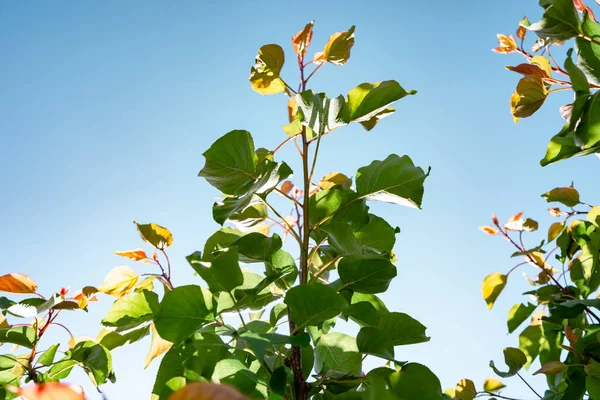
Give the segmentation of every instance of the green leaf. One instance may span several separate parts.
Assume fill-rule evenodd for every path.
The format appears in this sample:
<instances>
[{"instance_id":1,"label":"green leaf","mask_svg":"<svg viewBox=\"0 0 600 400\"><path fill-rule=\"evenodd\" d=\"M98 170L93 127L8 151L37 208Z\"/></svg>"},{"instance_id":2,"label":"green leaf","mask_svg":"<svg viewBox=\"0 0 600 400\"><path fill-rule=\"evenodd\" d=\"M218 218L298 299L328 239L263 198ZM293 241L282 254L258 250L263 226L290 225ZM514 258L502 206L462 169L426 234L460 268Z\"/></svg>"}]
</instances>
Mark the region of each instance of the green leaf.
<instances>
[{"instance_id":1,"label":"green leaf","mask_svg":"<svg viewBox=\"0 0 600 400\"><path fill-rule=\"evenodd\" d=\"M525 355L527 359L525 366L527 370L531 364L536 359L540 352L541 347L545 339L543 335L543 329L541 325L527 326L519 336L519 348Z\"/></svg>"},{"instance_id":2,"label":"green leaf","mask_svg":"<svg viewBox=\"0 0 600 400\"><path fill-rule=\"evenodd\" d=\"M572 38L576 36L580 30L580 21L576 10L572 1L566 0L542 0L541 5L546 9L540 21L530 25L528 29L535 32L542 39L548 38L559 41L564 41Z\"/></svg>"},{"instance_id":3,"label":"green leaf","mask_svg":"<svg viewBox=\"0 0 600 400\"><path fill-rule=\"evenodd\" d=\"M293 173L285 162L277 163L266 160L266 167L257 172L258 175L254 184L247 189L245 195L224 198L223 200L214 204L213 209L213 219L221 225L231 217L237 218L237 215L244 212L249 208L255 207L260 204L264 204L264 200L268 194Z\"/></svg>"},{"instance_id":4,"label":"green leaf","mask_svg":"<svg viewBox=\"0 0 600 400\"><path fill-rule=\"evenodd\" d=\"M356 342L359 352L365 354L373 355L387 360L394 361L394 347L388 334L389 331L385 331L374 327L362 327L357 335Z\"/></svg>"},{"instance_id":5,"label":"green leaf","mask_svg":"<svg viewBox=\"0 0 600 400\"><path fill-rule=\"evenodd\" d=\"M397 274L396 268L389 260L377 259L363 259L355 257L345 257L338 263L338 270L340 278L346 288L347 287L356 292L370 294L381 293L386 291L391 281Z\"/></svg>"},{"instance_id":6,"label":"green leaf","mask_svg":"<svg viewBox=\"0 0 600 400\"><path fill-rule=\"evenodd\" d=\"M392 114L395 110L389 107L390 104L408 95L413 95L418 92L412 90L408 92L401 87L399 83L393 80L374 83L364 83L351 90L348 94L348 101L349 121L360 122L366 130L370 130L383 118Z\"/></svg>"},{"instance_id":7,"label":"green leaf","mask_svg":"<svg viewBox=\"0 0 600 400\"><path fill-rule=\"evenodd\" d=\"M232 247L226 251L218 254L214 257L210 263L202 261L199 252L194 253L187 257L189 263L208 285L211 291L216 292L222 291L229 292L239 286L243 283L243 275L238 262L238 253L236 248Z\"/></svg>"},{"instance_id":8,"label":"green leaf","mask_svg":"<svg viewBox=\"0 0 600 400\"><path fill-rule=\"evenodd\" d=\"M96 385L100 385L106 382L112 372L112 357L109 351L103 346L92 341L78 342L70 352L69 358L82 364L93 376Z\"/></svg>"},{"instance_id":9,"label":"green leaf","mask_svg":"<svg viewBox=\"0 0 600 400\"><path fill-rule=\"evenodd\" d=\"M211 379L216 383L226 384L234 387L247 394L252 393L256 386L257 382L256 375L251 371L238 359L224 359L217 362L213 375Z\"/></svg>"},{"instance_id":10,"label":"green leaf","mask_svg":"<svg viewBox=\"0 0 600 400\"><path fill-rule=\"evenodd\" d=\"M190 264L192 264L192 260L196 262L201 261L211 262L214 258L222 250L228 248L237 240L245 234L239 230L228 227L224 227L212 234L206 242L204 248L203 253L196 252L186 258Z\"/></svg>"},{"instance_id":11,"label":"green leaf","mask_svg":"<svg viewBox=\"0 0 600 400\"><path fill-rule=\"evenodd\" d=\"M309 326L315 326L340 314L347 306L345 299L332 288L321 284L308 284L292 287L286 294L284 302L287 305L292 319L296 324L298 328Z\"/></svg>"},{"instance_id":12,"label":"green leaf","mask_svg":"<svg viewBox=\"0 0 600 400\"><path fill-rule=\"evenodd\" d=\"M214 316L211 293L207 290L195 285L188 285L174 288L173 290L167 292L160 304L160 308L154 320L157 331L162 338L171 342L178 344L198 330L200 327L214 319Z\"/></svg>"},{"instance_id":13,"label":"green leaf","mask_svg":"<svg viewBox=\"0 0 600 400\"><path fill-rule=\"evenodd\" d=\"M511 333L515 331L524 321L528 319L536 308L536 304L528 303L526 305L522 304L515 304L510 310L508 314L507 327L508 325L508 332Z\"/></svg>"},{"instance_id":14,"label":"green leaf","mask_svg":"<svg viewBox=\"0 0 600 400\"><path fill-rule=\"evenodd\" d=\"M336 332L332 332L321 336L315 348L315 363L314 367L317 374L327 374L333 377L345 375L358 375L361 370L361 356L359 352L355 338L345 334Z\"/></svg>"},{"instance_id":15,"label":"green leaf","mask_svg":"<svg viewBox=\"0 0 600 400\"><path fill-rule=\"evenodd\" d=\"M244 193L253 185L256 180L256 166L258 159L255 152L253 139L249 132L241 130L233 130L223 136L213 143L209 149L203 154L206 160L205 165L199 173L198 176L204 177L210 184L225 194L235 195Z\"/></svg>"},{"instance_id":16,"label":"green leaf","mask_svg":"<svg viewBox=\"0 0 600 400\"><path fill-rule=\"evenodd\" d=\"M285 366L281 366L275 369L274 369L269 381L269 388L275 393L281 395L286 395L286 389L288 377L289 375Z\"/></svg>"},{"instance_id":17,"label":"green leaf","mask_svg":"<svg viewBox=\"0 0 600 400\"><path fill-rule=\"evenodd\" d=\"M369 200L373 200L405 205L411 207L420 208L424 191L423 184L429 173L426 174L421 168L415 166L412 161L408 156L399 156L392 154L382 161L377 160L372 162L369 166L363 167L358 170L356 176L356 182L357 192L360 197Z\"/></svg>"},{"instance_id":18,"label":"green leaf","mask_svg":"<svg viewBox=\"0 0 600 400\"><path fill-rule=\"evenodd\" d=\"M263 308L268 304L275 300L275 296L270 291L269 285L279 278L277 275L271 276L265 278L252 272L247 271L243 271L243 284L233 291L233 299L229 293L222 292L217 301L217 313L220 313L233 310L237 307L241 310L248 308L255 310L259 310Z\"/></svg>"},{"instance_id":19,"label":"green leaf","mask_svg":"<svg viewBox=\"0 0 600 400\"><path fill-rule=\"evenodd\" d=\"M271 258L282 246L282 241L279 235L275 234L271 237L266 236L262 233L254 232L242 236L230 245L236 247L239 253L239 261L245 263L260 262L264 262L271 259Z\"/></svg>"},{"instance_id":20,"label":"green leaf","mask_svg":"<svg viewBox=\"0 0 600 400\"><path fill-rule=\"evenodd\" d=\"M580 203L580 197L578 191L574 187L570 186L571 187L563 187L555 188L541 196L545 198L547 202L558 202L563 204L569 207L574 207Z\"/></svg>"},{"instance_id":21,"label":"green leaf","mask_svg":"<svg viewBox=\"0 0 600 400\"><path fill-rule=\"evenodd\" d=\"M352 294L351 305L343 311L343 315L350 318L362 326L377 326L382 317L389 312L382 301L376 296L372 294L364 294L356 292Z\"/></svg>"},{"instance_id":22,"label":"green leaf","mask_svg":"<svg viewBox=\"0 0 600 400\"><path fill-rule=\"evenodd\" d=\"M68 377L73 368L79 364L78 362L68 357L55 363L50 367L47 373L47 381L58 381L64 379Z\"/></svg>"},{"instance_id":23,"label":"green leaf","mask_svg":"<svg viewBox=\"0 0 600 400\"><path fill-rule=\"evenodd\" d=\"M489 309L492 309L494 303L506 285L507 281L507 276L496 272L489 275L484 279L482 286L482 290L483 296L487 304Z\"/></svg>"},{"instance_id":24,"label":"green leaf","mask_svg":"<svg viewBox=\"0 0 600 400\"><path fill-rule=\"evenodd\" d=\"M272 309L270 315L270 325L273 327L285 316L287 315L287 305L282 303L277 303Z\"/></svg>"},{"instance_id":25,"label":"green leaf","mask_svg":"<svg viewBox=\"0 0 600 400\"><path fill-rule=\"evenodd\" d=\"M379 217L372 214L367 214L366 224L359 223L363 209L361 205L357 204L357 208L358 212L351 216L357 220L352 224L341 214L337 214L325 225L320 229L328 235L328 243L336 250L339 255L352 256L357 256L361 258L383 258L387 259L391 258L392 250L396 240L395 236L398 231L389 225L386 221ZM364 210L366 213L366 206Z\"/></svg>"},{"instance_id":26,"label":"green leaf","mask_svg":"<svg viewBox=\"0 0 600 400\"><path fill-rule=\"evenodd\" d=\"M156 398L162 400L166 400L170 393L163 395L163 391L165 391L166 385L167 382L174 377L181 376L184 374L184 362L189 357L184 350L177 347L172 347L164 356L159 367L152 392L153 394L153 399Z\"/></svg>"},{"instance_id":27,"label":"green leaf","mask_svg":"<svg viewBox=\"0 0 600 400\"><path fill-rule=\"evenodd\" d=\"M342 32L338 32L330 36L328 41L324 48L325 51L316 53L314 59L315 63L319 64L324 62L328 62L337 65L344 65L350 56L350 51L354 44L354 34L355 26L352 26L348 31Z\"/></svg>"},{"instance_id":28,"label":"green leaf","mask_svg":"<svg viewBox=\"0 0 600 400\"><path fill-rule=\"evenodd\" d=\"M311 129L318 135L322 135L342 126L348 124L348 110L344 97L340 95L336 98L329 99L324 93L316 93L312 90L307 90L296 95L296 100L301 124Z\"/></svg>"},{"instance_id":29,"label":"green leaf","mask_svg":"<svg viewBox=\"0 0 600 400\"><path fill-rule=\"evenodd\" d=\"M36 331L33 327L29 326L18 326L20 327L15 327L3 329L0 329L0 343L10 343L14 344L28 348L32 349L36 339Z\"/></svg>"},{"instance_id":30,"label":"green leaf","mask_svg":"<svg viewBox=\"0 0 600 400\"><path fill-rule=\"evenodd\" d=\"M582 37L578 37L575 39L577 55L577 66L583 71L590 82L596 85L600 85L600 44L600 24L591 19L589 13L585 13L583 18L582 31L584 35L595 40L595 43Z\"/></svg>"},{"instance_id":31,"label":"green leaf","mask_svg":"<svg viewBox=\"0 0 600 400\"><path fill-rule=\"evenodd\" d=\"M103 329L95 340L100 344L107 348L110 351L116 348L124 345L134 343L142 339L148 335L150 331L150 324L144 324L139 328L122 332L111 331Z\"/></svg>"},{"instance_id":32,"label":"green leaf","mask_svg":"<svg viewBox=\"0 0 600 400\"><path fill-rule=\"evenodd\" d=\"M289 344L301 347L307 347L310 343L310 337L306 332L299 335L289 336L273 333L263 333L247 332L249 331L241 333L240 338L246 342L253 351L257 359L263 363L266 350L273 345Z\"/></svg>"},{"instance_id":33,"label":"green leaf","mask_svg":"<svg viewBox=\"0 0 600 400\"><path fill-rule=\"evenodd\" d=\"M585 381L585 387L590 397L590 399L593 399L600 398L600 378L594 377L586 376Z\"/></svg>"},{"instance_id":34,"label":"green leaf","mask_svg":"<svg viewBox=\"0 0 600 400\"><path fill-rule=\"evenodd\" d=\"M426 327L410 316L406 314L398 312L390 312L382 315L379 323L378 328L388 333L393 346L415 344L429 341L431 339L426 334Z\"/></svg>"},{"instance_id":35,"label":"green leaf","mask_svg":"<svg viewBox=\"0 0 600 400\"><path fill-rule=\"evenodd\" d=\"M576 133L576 137L582 144L582 150L588 150L592 149L597 150L600 143L600 92L597 91L588 101L583 110L580 123L577 127L575 133Z\"/></svg>"},{"instance_id":36,"label":"green leaf","mask_svg":"<svg viewBox=\"0 0 600 400\"><path fill-rule=\"evenodd\" d=\"M58 349L60 345L58 344L54 344L45 351L40 355L37 361L37 363L41 364L45 366L50 366L54 361L55 356Z\"/></svg>"},{"instance_id":37,"label":"green leaf","mask_svg":"<svg viewBox=\"0 0 600 400\"><path fill-rule=\"evenodd\" d=\"M580 254L571 262L570 273L571 279L576 285L582 293L583 296L586 297L597 290L600 285L600 268L598 256L598 250L590 243L583 246Z\"/></svg>"},{"instance_id":38,"label":"green leaf","mask_svg":"<svg viewBox=\"0 0 600 400\"><path fill-rule=\"evenodd\" d=\"M146 322L151 321L158 310L159 304L158 295L150 291L144 290L134 294L128 295L116 300L102 321L103 326L119 328L117 329L124 331L134 328Z\"/></svg>"},{"instance_id":39,"label":"green leaf","mask_svg":"<svg viewBox=\"0 0 600 400\"><path fill-rule=\"evenodd\" d=\"M165 249L167 247L171 246L173 242L173 238L171 233L168 229L154 223L146 224L139 224L134 221L142 239L154 247L161 250Z\"/></svg>"},{"instance_id":40,"label":"green leaf","mask_svg":"<svg viewBox=\"0 0 600 400\"><path fill-rule=\"evenodd\" d=\"M390 385L390 390L397 396L399 400L442 400L442 391L440 381L426 366L416 363L410 363L403 366L400 371L392 373L389 377Z\"/></svg>"},{"instance_id":41,"label":"green leaf","mask_svg":"<svg viewBox=\"0 0 600 400\"><path fill-rule=\"evenodd\" d=\"M251 68L250 75L250 81L254 90L262 95L269 94L276 94L285 91L285 84L280 77L280 73L285 61L285 57L283 49L279 45L273 44L269 44L261 47L258 52L255 65Z\"/></svg>"},{"instance_id":42,"label":"green leaf","mask_svg":"<svg viewBox=\"0 0 600 400\"><path fill-rule=\"evenodd\" d=\"M527 356L520 349L514 348L504 348L504 356L505 362L509 369L507 372L502 372L497 369L493 361L490 361L490 366L494 371L497 375L504 378L509 377L516 375L519 371L527 362Z\"/></svg>"}]
</instances>

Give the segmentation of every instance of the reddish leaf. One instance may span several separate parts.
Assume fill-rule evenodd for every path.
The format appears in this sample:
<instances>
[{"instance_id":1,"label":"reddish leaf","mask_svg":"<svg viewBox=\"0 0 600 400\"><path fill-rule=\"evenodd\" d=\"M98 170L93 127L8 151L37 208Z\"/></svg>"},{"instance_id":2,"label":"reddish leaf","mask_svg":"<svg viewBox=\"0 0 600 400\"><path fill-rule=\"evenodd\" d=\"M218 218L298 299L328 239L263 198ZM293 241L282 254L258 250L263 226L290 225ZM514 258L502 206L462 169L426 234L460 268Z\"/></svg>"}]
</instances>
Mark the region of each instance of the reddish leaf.
<instances>
[{"instance_id":1,"label":"reddish leaf","mask_svg":"<svg viewBox=\"0 0 600 400\"><path fill-rule=\"evenodd\" d=\"M294 47L296 54L303 57L306 51L306 48L311 44L313 32L314 21L309 22L302 30L292 37L292 43Z\"/></svg>"},{"instance_id":2,"label":"reddish leaf","mask_svg":"<svg viewBox=\"0 0 600 400\"><path fill-rule=\"evenodd\" d=\"M549 78L547 71L535 64L528 64L524 63L516 66L506 66L505 68L511 71L519 73L525 76L532 75L536 75L542 78Z\"/></svg>"},{"instance_id":3,"label":"reddish leaf","mask_svg":"<svg viewBox=\"0 0 600 400\"><path fill-rule=\"evenodd\" d=\"M17 273L10 273L0 277L0 291L4 292L20 294L34 294L37 288L37 284L28 276L23 274Z\"/></svg>"},{"instance_id":4,"label":"reddish leaf","mask_svg":"<svg viewBox=\"0 0 600 400\"><path fill-rule=\"evenodd\" d=\"M581 13L585 11L587 11L590 19L595 22L595 17L592 9L585 4L582 0L574 0L574 4L576 9ZM600 4L598 0L595 1L599 4Z\"/></svg>"},{"instance_id":5,"label":"reddish leaf","mask_svg":"<svg viewBox=\"0 0 600 400\"><path fill-rule=\"evenodd\" d=\"M496 235L497 233L497 229L491 226L483 226L478 228L485 233L489 235Z\"/></svg>"},{"instance_id":6,"label":"reddish leaf","mask_svg":"<svg viewBox=\"0 0 600 400\"><path fill-rule=\"evenodd\" d=\"M547 375L556 374L566 370L568 367L567 365L559 361L550 361L542 366L539 370L534 373L534 375L539 374L543 374Z\"/></svg>"},{"instance_id":7,"label":"reddish leaf","mask_svg":"<svg viewBox=\"0 0 600 400\"><path fill-rule=\"evenodd\" d=\"M517 48L517 44L515 38L511 35L507 36L502 34L497 34L498 42L498 47L492 50L495 52L507 54L514 52Z\"/></svg>"},{"instance_id":8,"label":"reddish leaf","mask_svg":"<svg viewBox=\"0 0 600 400\"><path fill-rule=\"evenodd\" d=\"M135 250L125 251L118 251L114 253L114 254L131 259L135 261L144 261L148 262L148 257L143 249L135 249Z\"/></svg>"}]
</instances>

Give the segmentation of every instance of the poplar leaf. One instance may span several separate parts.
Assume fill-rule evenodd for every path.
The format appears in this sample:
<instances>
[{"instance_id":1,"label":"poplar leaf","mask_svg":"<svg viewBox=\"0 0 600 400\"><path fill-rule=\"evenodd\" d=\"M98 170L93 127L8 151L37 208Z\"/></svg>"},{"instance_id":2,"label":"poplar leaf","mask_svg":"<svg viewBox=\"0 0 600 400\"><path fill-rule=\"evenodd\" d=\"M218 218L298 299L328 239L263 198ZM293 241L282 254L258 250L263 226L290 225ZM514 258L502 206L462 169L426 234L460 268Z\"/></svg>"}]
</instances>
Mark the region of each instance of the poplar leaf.
<instances>
[{"instance_id":1,"label":"poplar leaf","mask_svg":"<svg viewBox=\"0 0 600 400\"><path fill-rule=\"evenodd\" d=\"M37 284L28 276L24 274L18 273L10 273L0 277L0 291L9 293L22 294L34 294L37 288Z\"/></svg>"}]
</instances>

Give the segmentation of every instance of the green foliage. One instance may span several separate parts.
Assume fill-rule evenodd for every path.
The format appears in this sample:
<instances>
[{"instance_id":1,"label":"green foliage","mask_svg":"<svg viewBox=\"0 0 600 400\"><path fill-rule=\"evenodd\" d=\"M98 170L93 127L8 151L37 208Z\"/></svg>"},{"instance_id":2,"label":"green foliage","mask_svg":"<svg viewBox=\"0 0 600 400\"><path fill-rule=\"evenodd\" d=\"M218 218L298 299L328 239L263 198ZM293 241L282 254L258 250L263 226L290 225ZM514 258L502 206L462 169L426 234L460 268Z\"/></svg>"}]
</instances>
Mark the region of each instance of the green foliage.
<instances>
[{"instance_id":1,"label":"green foliage","mask_svg":"<svg viewBox=\"0 0 600 400\"><path fill-rule=\"evenodd\" d=\"M600 86L600 24L595 19L592 9L581 0L541 0L540 4L543 9L542 18L537 22L530 25L526 17L521 23L517 33L519 43L511 36L499 35L499 47L494 50L501 53L518 53L524 56L528 62L508 69L524 75L511 99L512 113L515 119L529 117L541 108L549 94L572 88L575 100L561 108L561 114L566 121L560 132L552 137L545 156L540 162L543 166L576 156L588 155L600 151L600 107L597 99ZM553 46L575 46L575 60L571 49L567 52L567 57L562 67L554 61L551 52ZM527 31L531 31L538 36L530 51L524 48Z\"/></svg>"}]
</instances>

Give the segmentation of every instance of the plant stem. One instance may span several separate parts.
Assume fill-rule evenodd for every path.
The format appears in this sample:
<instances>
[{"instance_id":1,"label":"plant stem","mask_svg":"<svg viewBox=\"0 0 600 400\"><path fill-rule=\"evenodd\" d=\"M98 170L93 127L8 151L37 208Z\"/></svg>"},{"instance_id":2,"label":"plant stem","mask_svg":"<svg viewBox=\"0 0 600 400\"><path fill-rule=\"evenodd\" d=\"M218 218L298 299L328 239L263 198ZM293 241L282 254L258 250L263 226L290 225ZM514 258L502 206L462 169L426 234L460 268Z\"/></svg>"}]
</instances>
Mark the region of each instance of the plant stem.
<instances>
[{"instance_id":1,"label":"plant stem","mask_svg":"<svg viewBox=\"0 0 600 400\"><path fill-rule=\"evenodd\" d=\"M526 380L518 373L517 374L517 375L527 386L538 398L542 399L542 395L541 397Z\"/></svg>"}]
</instances>

